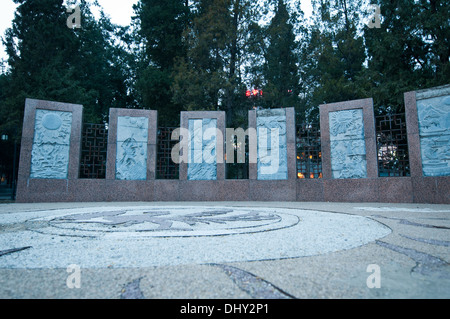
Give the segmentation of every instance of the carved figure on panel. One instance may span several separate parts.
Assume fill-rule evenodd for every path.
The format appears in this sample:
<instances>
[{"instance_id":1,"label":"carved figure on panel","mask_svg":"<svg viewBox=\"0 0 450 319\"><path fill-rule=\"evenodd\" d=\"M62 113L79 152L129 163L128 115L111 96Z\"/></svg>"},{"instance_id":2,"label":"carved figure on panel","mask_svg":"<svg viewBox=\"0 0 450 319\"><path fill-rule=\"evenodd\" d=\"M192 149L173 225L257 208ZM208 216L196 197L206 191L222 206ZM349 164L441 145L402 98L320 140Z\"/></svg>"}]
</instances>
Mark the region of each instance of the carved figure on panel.
<instances>
[{"instance_id":1,"label":"carved figure on panel","mask_svg":"<svg viewBox=\"0 0 450 319\"><path fill-rule=\"evenodd\" d=\"M144 149L145 145L141 142L137 142L134 138L129 138L120 144L120 150L118 150L119 158L116 168L116 178L123 180L140 180L145 179L146 175L146 152Z\"/></svg>"},{"instance_id":2,"label":"carved figure on panel","mask_svg":"<svg viewBox=\"0 0 450 319\"><path fill-rule=\"evenodd\" d=\"M217 119L205 118L207 119L190 119L188 125L189 125L188 168L187 176L188 180L217 180L217 161L216 157L217 139Z\"/></svg>"},{"instance_id":3,"label":"carved figure on panel","mask_svg":"<svg viewBox=\"0 0 450 319\"><path fill-rule=\"evenodd\" d=\"M419 126L419 132L421 148L423 172L424 176L450 176L450 96L442 96L419 100L417 103Z\"/></svg>"},{"instance_id":4,"label":"carved figure on panel","mask_svg":"<svg viewBox=\"0 0 450 319\"><path fill-rule=\"evenodd\" d=\"M287 158L286 117L285 109L275 109L271 110L257 111L257 127L258 149L258 158L257 163L258 179L263 180L286 180L288 177Z\"/></svg>"},{"instance_id":5,"label":"carved figure on panel","mask_svg":"<svg viewBox=\"0 0 450 319\"><path fill-rule=\"evenodd\" d=\"M72 112L65 112L36 109L35 130L31 155L30 178L55 179L66 179L68 176L70 142L72 122Z\"/></svg>"},{"instance_id":6,"label":"carved figure on panel","mask_svg":"<svg viewBox=\"0 0 450 319\"><path fill-rule=\"evenodd\" d=\"M360 178L367 178L366 150L365 145L363 114L362 109L356 109L354 110L348 110L333 112L330 113L330 136L331 156L332 172L333 178L339 179Z\"/></svg>"},{"instance_id":7,"label":"carved figure on panel","mask_svg":"<svg viewBox=\"0 0 450 319\"><path fill-rule=\"evenodd\" d=\"M118 117L117 136L116 174L116 179L123 180L146 180L147 176L147 162L148 126L148 118L144 117L134 117L126 116L124 117Z\"/></svg>"}]
</instances>

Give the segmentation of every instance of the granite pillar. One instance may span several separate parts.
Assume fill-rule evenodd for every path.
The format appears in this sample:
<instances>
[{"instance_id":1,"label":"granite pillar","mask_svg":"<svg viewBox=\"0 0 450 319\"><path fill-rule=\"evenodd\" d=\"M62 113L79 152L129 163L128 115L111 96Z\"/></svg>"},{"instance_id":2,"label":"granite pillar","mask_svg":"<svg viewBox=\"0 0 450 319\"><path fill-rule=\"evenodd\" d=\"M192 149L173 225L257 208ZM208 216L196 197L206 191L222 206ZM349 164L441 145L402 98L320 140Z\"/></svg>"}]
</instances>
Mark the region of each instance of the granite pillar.
<instances>
[{"instance_id":1,"label":"granite pillar","mask_svg":"<svg viewBox=\"0 0 450 319\"><path fill-rule=\"evenodd\" d=\"M323 179L345 179L378 178L378 173L376 147L375 124L372 99L364 99L321 105L320 108L321 132L322 147Z\"/></svg>"},{"instance_id":2,"label":"granite pillar","mask_svg":"<svg viewBox=\"0 0 450 319\"><path fill-rule=\"evenodd\" d=\"M408 135L408 140L410 147L411 175L414 177L429 176L427 177L440 176L450 176L450 85L413 92L409 92L405 93L405 105Z\"/></svg>"},{"instance_id":3,"label":"granite pillar","mask_svg":"<svg viewBox=\"0 0 450 319\"><path fill-rule=\"evenodd\" d=\"M406 92L404 95L409 153L411 175L414 199L414 202L427 203L450 203L450 85L443 86L417 91Z\"/></svg>"},{"instance_id":4,"label":"granite pillar","mask_svg":"<svg viewBox=\"0 0 450 319\"><path fill-rule=\"evenodd\" d=\"M250 159L249 166L249 196L250 200L261 201L295 201L297 196L296 187L297 174L296 161L295 112L294 108L258 110L249 110L249 131L253 130L254 134L249 134L249 150L257 153L255 154L249 154ZM257 145L252 147L252 142Z\"/></svg>"},{"instance_id":5,"label":"granite pillar","mask_svg":"<svg viewBox=\"0 0 450 319\"><path fill-rule=\"evenodd\" d=\"M373 106L372 98L320 105L323 181L324 201L378 201L378 191L379 187L378 178L377 155L375 125Z\"/></svg>"},{"instance_id":6,"label":"granite pillar","mask_svg":"<svg viewBox=\"0 0 450 319\"><path fill-rule=\"evenodd\" d=\"M46 196L54 195L56 201L58 196L68 196L68 187L69 181L77 179L79 170L82 121L82 105L32 99L26 99L23 125L17 189L17 202L23 202L32 201L33 198L38 198L42 194Z\"/></svg>"},{"instance_id":7,"label":"granite pillar","mask_svg":"<svg viewBox=\"0 0 450 319\"><path fill-rule=\"evenodd\" d=\"M249 167L249 178L252 180L270 181L271 180L288 180L295 181L297 176L296 171L296 161L295 112L294 108L281 109L255 110L249 111L249 130L256 130L256 141L250 138L250 143L256 143L257 147L252 149L257 151L256 163L251 161Z\"/></svg>"}]
</instances>

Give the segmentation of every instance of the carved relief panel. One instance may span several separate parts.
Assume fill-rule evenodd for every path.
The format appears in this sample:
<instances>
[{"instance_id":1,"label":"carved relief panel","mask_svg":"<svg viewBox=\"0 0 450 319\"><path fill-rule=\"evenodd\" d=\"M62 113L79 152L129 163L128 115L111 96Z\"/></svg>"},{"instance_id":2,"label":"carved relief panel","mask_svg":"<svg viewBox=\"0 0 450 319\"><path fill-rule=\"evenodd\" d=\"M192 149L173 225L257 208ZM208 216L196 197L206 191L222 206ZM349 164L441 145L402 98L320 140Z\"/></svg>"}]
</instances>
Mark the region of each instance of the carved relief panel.
<instances>
[{"instance_id":1,"label":"carved relief panel","mask_svg":"<svg viewBox=\"0 0 450 319\"><path fill-rule=\"evenodd\" d=\"M117 133L117 142L116 165L116 179L121 180L146 180L147 176L148 130L149 125L147 117L134 117L126 116L122 117L118 116Z\"/></svg>"},{"instance_id":2,"label":"carved relief panel","mask_svg":"<svg viewBox=\"0 0 450 319\"><path fill-rule=\"evenodd\" d=\"M189 129L188 153L188 157L187 180L217 180L217 161L216 157L217 139L217 119L212 119L206 118L204 119L189 119L188 125Z\"/></svg>"},{"instance_id":3,"label":"carved relief panel","mask_svg":"<svg viewBox=\"0 0 450 319\"><path fill-rule=\"evenodd\" d=\"M68 179L69 154L72 123L72 112L53 111L37 109L35 120L35 130L32 149L31 159L30 178L41 179Z\"/></svg>"},{"instance_id":4,"label":"carved relief panel","mask_svg":"<svg viewBox=\"0 0 450 319\"><path fill-rule=\"evenodd\" d=\"M450 95L443 96L430 98L417 101L417 105L419 125L419 132L421 148L423 176L450 176Z\"/></svg>"},{"instance_id":5,"label":"carved relief panel","mask_svg":"<svg viewBox=\"0 0 450 319\"><path fill-rule=\"evenodd\" d=\"M288 180L287 149L286 126L286 113L285 109L274 109L272 110L267 110L257 111L256 125L257 129L258 149L257 169L258 179L261 180Z\"/></svg>"},{"instance_id":6,"label":"carved relief panel","mask_svg":"<svg viewBox=\"0 0 450 319\"><path fill-rule=\"evenodd\" d=\"M366 148L364 132L363 109L354 109L332 112L329 115L330 135L331 157L332 177L336 179L367 178Z\"/></svg>"}]
</instances>

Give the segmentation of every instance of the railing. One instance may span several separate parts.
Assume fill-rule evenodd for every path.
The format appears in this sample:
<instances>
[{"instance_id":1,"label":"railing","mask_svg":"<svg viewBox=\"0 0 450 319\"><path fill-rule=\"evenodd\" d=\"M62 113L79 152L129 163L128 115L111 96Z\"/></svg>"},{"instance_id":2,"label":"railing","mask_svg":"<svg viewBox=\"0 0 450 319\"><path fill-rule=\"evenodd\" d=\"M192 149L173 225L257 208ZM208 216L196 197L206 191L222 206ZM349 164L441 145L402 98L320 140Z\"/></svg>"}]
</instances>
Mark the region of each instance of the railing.
<instances>
[{"instance_id":1,"label":"railing","mask_svg":"<svg viewBox=\"0 0 450 319\"><path fill-rule=\"evenodd\" d=\"M173 147L179 142L171 140L172 133L177 127L158 127L158 147L157 154L156 177L158 179L179 179L179 165L172 161L172 154L171 154Z\"/></svg>"},{"instance_id":2,"label":"railing","mask_svg":"<svg viewBox=\"0 0 450 319\"><path fill-rule=\"evenodd\" d=\"M395 177L410 176L410 172L408 148L407 131L406 127L405 114L390 114L376 117L376 129L377 147L378 165L379 177Z\"/></svg>"},{"instance_id":3,"label":"railing","mask_svg":"<svg viewBox=\"0 0 450 319\"><path fill-rule=\"evenodd\" d=\"M376 130L378 165L379 177L393 177L410 176L408 148L405 114L390 114L376 117ZM87 179L104 179L106 175L106 166L108 131L104 124L88 124L83 125L82 145L80 167L80 178ZM322 159L320 129L320 123L303 123L296 126L297 166L297 175L299 179L315 179L322 178ZM172 131L177 127L158 127L158 140L156 174L156 179L179 179L179 165L173 162L171 155L172 150L178 141L171 140ZM245 164L227 164L227 179L248 179L248 141L247 139L246 160Z\"/></svg>"},{"instance_id":4,"label":"railing","mask_svg":"<svg viewBox=\"0 0 450 319\"><path fill-rule=\"evenodd\" d=\"M297 124L296 129L297 163L297 175L299 179L313 179L322 178L322 157L321 146L320 125L317 123L304 123L300 124Z\"/></svg>"},{"instance_id":5,"label":"railing","mask_svg":"<svg viewBox=\"0 0 450 319\"><path fill-rule=\"evenodd\" d=\"M245 139L245 148L244 152L245 156L244 163L239 163L238 153L244 147L238 140L235 135L233 143L234 157L234 163L226 163L226 179L249 179L249 138L246 134ZM225 141L226 146L227 141Z\"/></svg>"},{"instance_id":6,"label":"railing","mask_svg":"<svg viewBox=\"0 0 450 319\"><path fill-rule=\"evenodd\" d=\"M81 149L80 172L80 179L105 179L106 177L107 144L108 140L108 130L104 124L95 124L87 123L83 125Z\"/></svg>"}]
</instances>

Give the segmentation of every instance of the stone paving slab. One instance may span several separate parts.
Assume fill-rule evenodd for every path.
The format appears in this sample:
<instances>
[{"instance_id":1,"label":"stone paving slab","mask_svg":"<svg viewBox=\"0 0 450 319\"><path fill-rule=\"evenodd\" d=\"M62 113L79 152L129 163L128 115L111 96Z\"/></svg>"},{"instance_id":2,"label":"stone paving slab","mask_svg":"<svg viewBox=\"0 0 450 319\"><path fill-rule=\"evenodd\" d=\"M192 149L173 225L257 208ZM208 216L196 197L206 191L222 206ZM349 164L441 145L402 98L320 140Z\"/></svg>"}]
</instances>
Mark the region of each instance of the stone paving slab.
<instances>
[{"instance_id":1,"label":"stone paving slab","mask_svg":"<svg viewBox=\"0 0 450 319\"><path fill-rule=\"evenodd\" d=\"M43 298L58 299L73 298L138 299L142 298L183 299L239 299L344 298L450 298L450 205L340 203L222 202L218 203L96 203L6 204L0 205L0 299ZM66 269L71 265L79 265L81 287L69 289L68 282L71 275ZM367 282L372 274L368 265L377 265L380 271L380 288L369 288Z\"/></svg>"}]
</instances>

